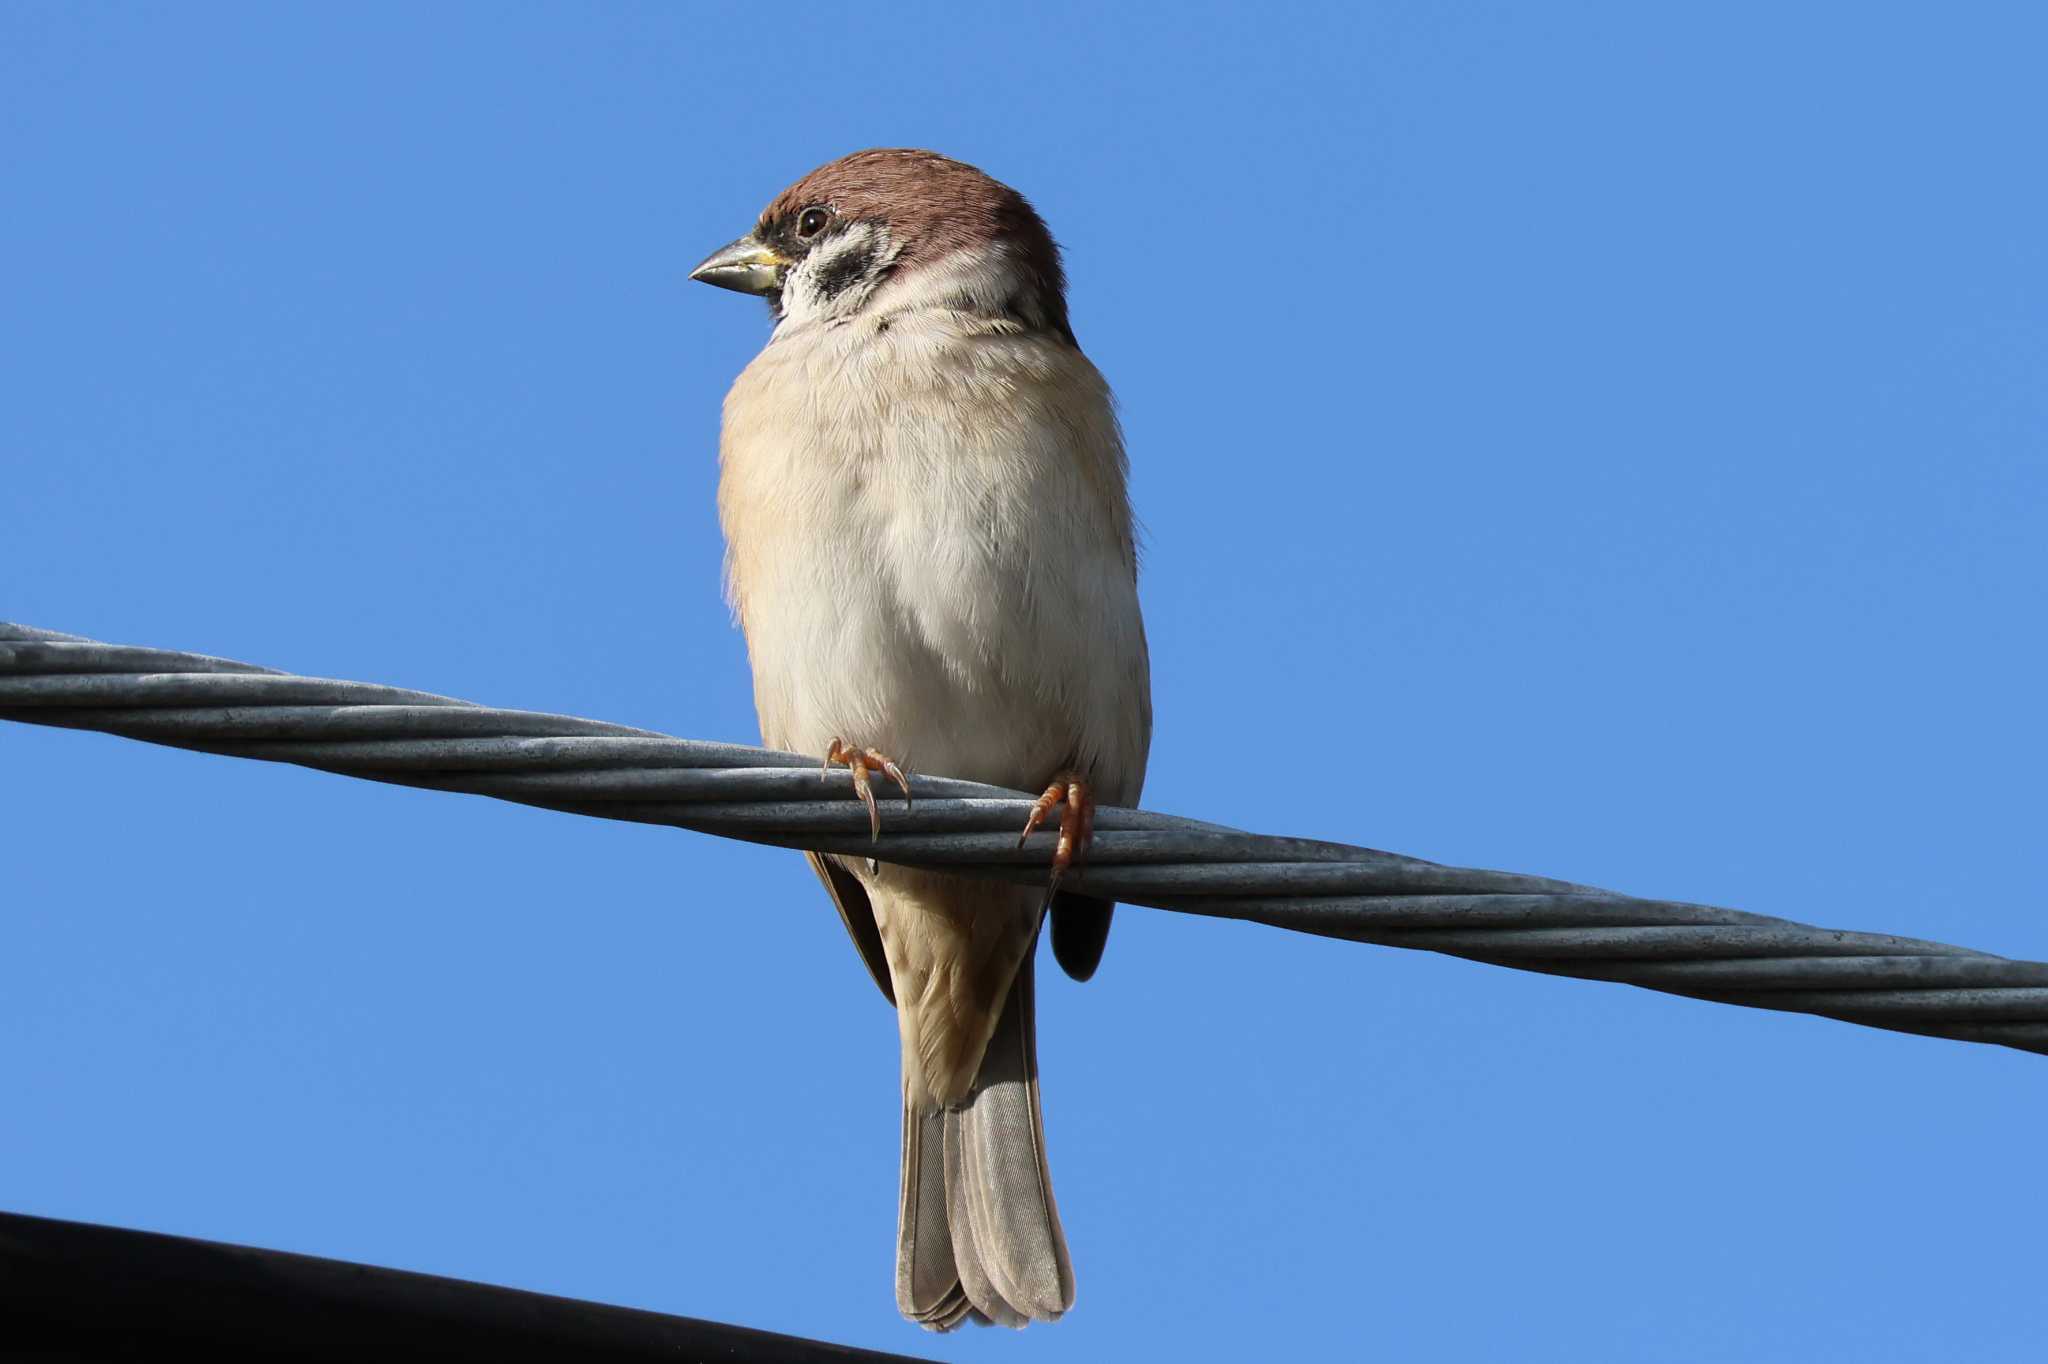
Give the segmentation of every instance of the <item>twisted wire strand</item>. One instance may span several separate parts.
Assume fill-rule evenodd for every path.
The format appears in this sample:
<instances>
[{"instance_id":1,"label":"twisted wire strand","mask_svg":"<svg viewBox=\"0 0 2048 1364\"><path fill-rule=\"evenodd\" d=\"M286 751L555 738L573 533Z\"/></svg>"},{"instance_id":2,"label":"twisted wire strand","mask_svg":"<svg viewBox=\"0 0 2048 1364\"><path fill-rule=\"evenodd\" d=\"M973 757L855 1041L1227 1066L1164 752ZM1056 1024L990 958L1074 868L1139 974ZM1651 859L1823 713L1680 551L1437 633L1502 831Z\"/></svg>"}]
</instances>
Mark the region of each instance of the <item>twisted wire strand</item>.
<instances>
[{"instance_id":1,"label":"twisted wire strand","mask_svg":"<svg viewBox=\"0 0 2048 1364\"><path fill-rule=\"evenodd\" d=\"M822 778L816 757L678 738L606 722L485 706L401 688L299 676L198 654L123 646L0 622L0 719L100 731L174 747L295 764L386 783L469 793L585 815L672 826L779 846L862 855L1026 883L1045 881L1052 834L1016 845L1029 795L976 783L914 773L915 807L885 798L883 832L876 843L844 769ZM2048 966L1928 941L1818 927L1734 910L1636 897L1536 876L1445 866L1382 851L1243 831L1146 811L1100 808L1092 850L1063 885L1127 903L1255 922L1328 937L1431 951L1537 972L1615 982L1722 1003L1819 1015L1868 1026L2048 1053Z\"/></svg>"}]
</instances>

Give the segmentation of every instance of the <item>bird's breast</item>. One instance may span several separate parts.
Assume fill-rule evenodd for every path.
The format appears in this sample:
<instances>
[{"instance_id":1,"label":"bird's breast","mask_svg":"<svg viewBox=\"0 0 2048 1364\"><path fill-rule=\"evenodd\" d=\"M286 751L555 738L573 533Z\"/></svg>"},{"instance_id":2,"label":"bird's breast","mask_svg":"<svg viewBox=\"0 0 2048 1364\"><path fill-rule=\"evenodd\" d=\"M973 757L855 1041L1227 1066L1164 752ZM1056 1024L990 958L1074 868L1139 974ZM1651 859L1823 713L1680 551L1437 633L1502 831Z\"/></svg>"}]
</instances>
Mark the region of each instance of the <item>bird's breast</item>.
<instances>
[{"instance_id":1,"label":"bird's breast","mask_svg":"<svg viewBox=\"0 0 2048 1364\"><path fill-rule=\"evenodd\" d=\"M778 337L737 381L726 403L719 492L732 598L747 636L764 739L799 752L821 751L835 736L876 747L924 770L1022 786L1078 760L1141 776L1149 721L1121 445L1106 386L1079 352L1044 337L971 333L959 327L905 320L883 329L861 322Z\"/></svg>"}]
</instances>

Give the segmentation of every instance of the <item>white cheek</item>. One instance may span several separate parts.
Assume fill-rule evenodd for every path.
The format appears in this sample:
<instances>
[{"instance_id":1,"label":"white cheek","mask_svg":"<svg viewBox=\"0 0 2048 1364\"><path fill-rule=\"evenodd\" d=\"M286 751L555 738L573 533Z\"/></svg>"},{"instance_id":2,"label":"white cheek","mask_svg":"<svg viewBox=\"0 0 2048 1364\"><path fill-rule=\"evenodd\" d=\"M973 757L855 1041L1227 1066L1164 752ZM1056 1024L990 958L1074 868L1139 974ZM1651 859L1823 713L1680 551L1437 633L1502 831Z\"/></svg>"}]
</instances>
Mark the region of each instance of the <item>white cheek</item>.
<instances>
[{"instance_id":1,"label":"white cheek","mask_svg":"<svg viewBox=\"0 0 2048 1364\"><path fill-rule=\"evenodd\" d=\"M1008 249L962 250L923 265L909 273L891 278L873 293L872 308L877 311L910 310L933 307L962 311L989 317L1001 315L1016 299L1025 294L1023 273Z\"/></svg>"},{"instance_id":2,"label":"white cheek","mask_svg":"<svg viewBox=\"0 0 2048 1364\"><path fill-rule=\"evenodd\" d=\"M849 256L865 256L880 264L887 261L890 244L887 232L874 224L853 223L798 264L785 278L782 297L782 326L800 326L808 322L849 315L859 310L873 289L872 265L863 272L870 276L827 298L819 288L819 281L840 271Z\"/></svg>"}]
</instances>

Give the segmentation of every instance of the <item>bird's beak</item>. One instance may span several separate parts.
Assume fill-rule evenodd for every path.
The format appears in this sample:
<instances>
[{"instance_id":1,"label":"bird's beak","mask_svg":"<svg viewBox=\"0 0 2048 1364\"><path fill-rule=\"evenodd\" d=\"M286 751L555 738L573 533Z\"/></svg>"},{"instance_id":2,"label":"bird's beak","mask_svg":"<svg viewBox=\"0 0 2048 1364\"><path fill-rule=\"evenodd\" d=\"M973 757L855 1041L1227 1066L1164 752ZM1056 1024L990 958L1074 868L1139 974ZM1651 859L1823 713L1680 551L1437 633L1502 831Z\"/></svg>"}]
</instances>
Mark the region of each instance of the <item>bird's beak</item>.
<instances>
[{"instance_id":1,"label":"bird's beak","mask_svg":"<svg viewBox=\"0 0 2048 1364\"><path fill-rule=\"evenodd\" d=\"M691 279L738 292L757 295L773 294L781 288L783 275L789 261L762 242L756 235L750 233L715 251L690 272Z\"/></svg>"}]
</instances>

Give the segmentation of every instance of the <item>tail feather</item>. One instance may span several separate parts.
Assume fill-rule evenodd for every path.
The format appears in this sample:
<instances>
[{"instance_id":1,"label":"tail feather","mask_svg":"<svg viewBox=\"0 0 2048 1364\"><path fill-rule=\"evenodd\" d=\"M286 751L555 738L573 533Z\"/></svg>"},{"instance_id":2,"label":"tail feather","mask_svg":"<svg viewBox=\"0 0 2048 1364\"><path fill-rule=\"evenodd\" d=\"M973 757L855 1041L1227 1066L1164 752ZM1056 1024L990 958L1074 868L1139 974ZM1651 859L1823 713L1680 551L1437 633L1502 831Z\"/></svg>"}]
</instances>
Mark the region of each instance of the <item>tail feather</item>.
<instances>
[{"instance_id":1,"label":"tail feather","mask_svg":"<svg viewBox=\"0 0 2048 1364\"><path fill-rule=\"evenodd\" d=\"M961 1290L982 1317L992 1323L1020 1329L1030 1320L1014 1309L996 1285L981 1249L968 1229L972 1226L971 1204L975 1199L972 1175L962 1158L962 1128L955 1114L945 1114L944 1164L949 1224L954 1240L954 1258Z\"/></svg>"},{"instance_id":2,"label":"tail feather","mask_svg":"<svg viewBox=\"0 0 2048 1364\"><path fill-rule=\"evenodd\" d=\"M934 1329L949 1329L970 1315L1012 1326L1059 1318L1074 1301L1073 1273L1047 1170L1035 1053L1032 962L1024 958L970 1093L960 1106L919 1114L906 1101L902 1197L897 1278L899 1305L906 1316Z\"/></svg>"},{"instance_id":3,"label":"tail feather","mask_svg":"<svg viewBox=\"0 0 2048 1364\"><path fill-rule=\"evenodd\" d=\"M973 1309L961 1285L948 1226L947 1194L943 1160L944 1125L942 1112L918 1113L906 1102L903 1131L903 1172L899 1221L899 1246L896 1293L902 1315L934 1330L953 1330Z\"/></svg>"}]
</instances>

